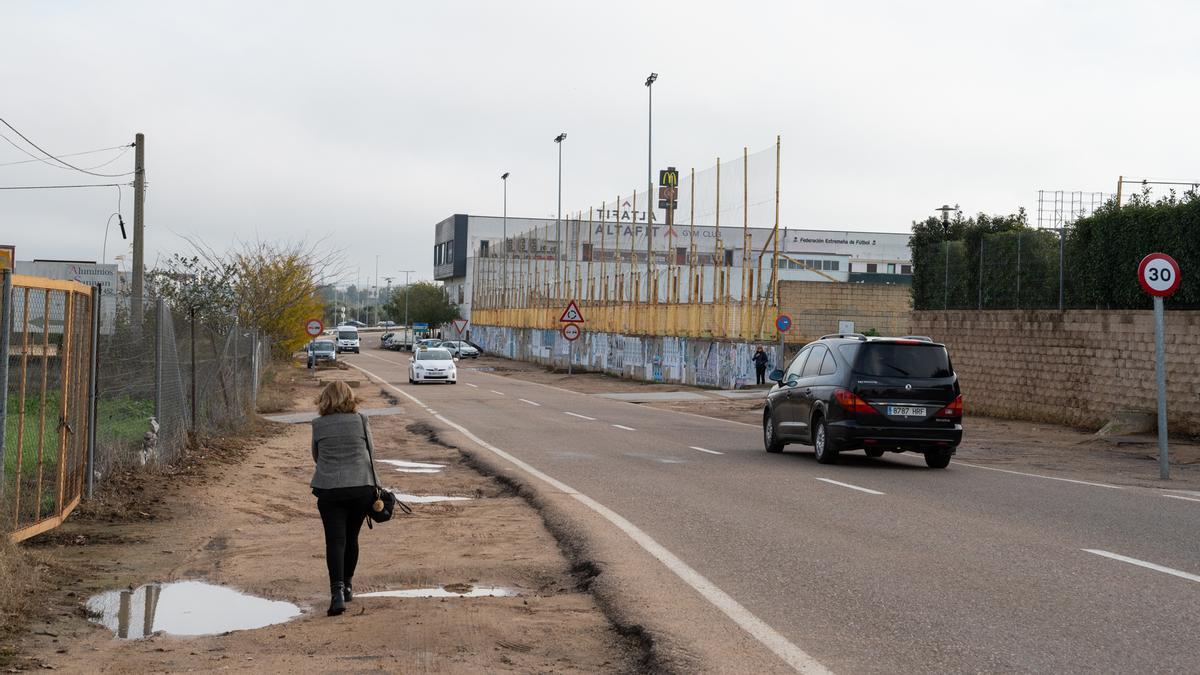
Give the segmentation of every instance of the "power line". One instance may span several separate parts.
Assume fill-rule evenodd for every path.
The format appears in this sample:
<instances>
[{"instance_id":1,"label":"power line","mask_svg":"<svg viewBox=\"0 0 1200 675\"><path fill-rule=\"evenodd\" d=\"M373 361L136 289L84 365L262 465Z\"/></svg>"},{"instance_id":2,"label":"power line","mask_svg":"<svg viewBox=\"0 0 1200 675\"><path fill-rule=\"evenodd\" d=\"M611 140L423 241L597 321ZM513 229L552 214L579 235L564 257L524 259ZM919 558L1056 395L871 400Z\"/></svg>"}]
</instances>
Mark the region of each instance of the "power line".
<instances>
[{"instance_id":1,"label":"power line","mask_svg":"<svg viewBox=\"0 0 1200 675\"><path fill-rule=\"evenodd\" d=\"M116 160L123 156L133 144L128 144L112 147L60 155L60 157L69 157L86 155L115 150L123 150L123 152L113 159L104 164L91 167L89 169L99 168ZM30 155L33 159L15 161L13 162L0 163L0 167L10 166L38 162L49 164L58 168L66 168L55 165L43 158ZM30 154L15 144L5 136L1 135L0 136L26 154Z\"/></svg>"},{"instance_id":2,"label":"power line","mask_svg":"<svg viewBox=\"0 0 1200 675\"><path fill-rule=\"evenodd\" d=\"M121 177L131 175L135 172L130 172L115 174L110 174L96 173L73 165L49 153L39 146L2 118L0 118L0 123L7 127L19 136L29 144L50 158L69 168L79 171L83 173L100 177Z\"/></svg>"},{"instance_id":3,"label":"power line","mask_svg":"<svg viewBox=\"0 0 1200 675\"><path fill-rule=\"evenodd\" d=\"M61 189L80 188L103 187L121 187L125 185L121 183L107 183L103 184L85 184L63 185L16 186L0 186L0 190L24 190L47 189Z\"/></svg>"}]
</instances>

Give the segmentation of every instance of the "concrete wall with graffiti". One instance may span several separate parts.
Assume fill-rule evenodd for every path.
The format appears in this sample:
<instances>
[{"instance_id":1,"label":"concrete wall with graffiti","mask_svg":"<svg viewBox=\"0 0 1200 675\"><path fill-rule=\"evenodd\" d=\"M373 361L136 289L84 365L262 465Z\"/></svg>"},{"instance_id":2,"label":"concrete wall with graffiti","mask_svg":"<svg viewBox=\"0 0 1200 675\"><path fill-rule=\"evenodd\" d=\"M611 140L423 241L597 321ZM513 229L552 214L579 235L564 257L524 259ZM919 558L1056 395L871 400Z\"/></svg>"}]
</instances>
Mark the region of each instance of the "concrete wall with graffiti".
<instances>
[{"instance_id":1,"label":"concrete wall with graffiti","mask_svg":"<svg viewBox=\"0 0 1200 675\"><path fill-rule=\"evenodd\" d=\"M754 383L755 376L752 359L756 344L695 338L634 336L610 333L584 331L572 346L557 330L501 327L476 325L471 329L471 339L489 353L517 360L529 361L565 369L569 359L574 368L652 382L662 382L731 389ZM779 345L763 343L769 359L769 369L778 367Z\"/></svg>"}]
</instances>

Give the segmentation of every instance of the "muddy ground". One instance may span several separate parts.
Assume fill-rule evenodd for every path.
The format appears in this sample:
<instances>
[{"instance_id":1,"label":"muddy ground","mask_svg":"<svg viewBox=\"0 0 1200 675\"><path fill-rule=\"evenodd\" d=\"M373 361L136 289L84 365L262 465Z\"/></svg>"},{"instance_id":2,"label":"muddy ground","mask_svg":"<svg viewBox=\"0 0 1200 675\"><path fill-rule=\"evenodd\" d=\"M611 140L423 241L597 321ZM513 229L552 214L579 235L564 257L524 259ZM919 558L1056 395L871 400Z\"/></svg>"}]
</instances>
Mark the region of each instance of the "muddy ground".
<instances>
[{"instance_id":1,"label":"muddy ground","mask_svg":"<svg viewBox=\"0 0 1200 675\"><path fill-rule=\"evenodd\" d=\"M439 473L402 473L388 468L380 475L384 484L414 494L470 497L469 501L412 504L414 513L364 531L355 592L446 586L458 590L487 585L517 589L518 596L438 599L357 598L343 617L325 617L329 599L320 523L308 485L312 468L309 425L262 422L246 437L207 444L179 468L157 474L135 473L109 484L104 498L90 503L60 529L24 545L45 567L43 601L25 630L1 648L10 655L7 667L115 673L226 670L269 672L584 672L636 670L643 653L641 645L619 634L587 591L587 566L572 567L534 509L502 483L472 468L429 427L414 421L400 402L370 385L356 387L365 408L399 408L400 414L371 418L378 457L446 465ZM200 580L299 605L304 614L288 623L203 637L156 636L125 641L87 618L85 599L103 591L178 580ZM295 367L285 372L270 399L290 398L294 410L312 411L317 385L312 375Z\"/></svg>"},{"instance_id":2,"label":"muddy ground","mask_svg":"<svg viewBox=\"0 0 1200 675\"><path fill-rule=\"evenodd\" d=\"M1093 430L1022 421L971 416L968 399L963 441L956 456L958 460L1009 470L1038 473L1144 487L1200 490L1200 439L1178 436L1170 440L1171 481L1159 481L1157 440L1151 434L1108 439L1096 436ZM478 368L501 375L584 393L649 392L682 391L706 393L706 389L674 384L646 383L599 373L578 373L569 375L534 364L487 356L461 364L466 368ZM658 402L639 404L743 422L758 427L762 421L762 401L758 399L725 399L710 393L706 401ZM792 450L805 451L806 446L788 446Z\"/></svg>"}]
</instances>

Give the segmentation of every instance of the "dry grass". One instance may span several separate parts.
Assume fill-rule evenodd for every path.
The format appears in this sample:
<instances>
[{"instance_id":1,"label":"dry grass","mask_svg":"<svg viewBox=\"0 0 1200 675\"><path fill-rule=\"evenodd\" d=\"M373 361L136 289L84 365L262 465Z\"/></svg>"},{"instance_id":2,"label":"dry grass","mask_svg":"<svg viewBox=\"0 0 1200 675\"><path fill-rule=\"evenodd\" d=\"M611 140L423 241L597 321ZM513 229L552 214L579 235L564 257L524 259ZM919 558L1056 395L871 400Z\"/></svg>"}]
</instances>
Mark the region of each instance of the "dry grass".
<instances>
[{"instance_id":1,"label":"dry grass","mask_svg":"<svg viewBox=\"0 0 1200 675\"><path fill-rule=\"evenodd\" d=\"M297 390L294 381L296 372L300 367L293 361L277 361L270 364L264 373L257 399L257 412L261 414L269 414L283 412L290 409L297 394Z\"/></svg>"},{"instance_id":2,"label":"dry grass","mask_svg":"<svg viewBox=\"0 0 1200 675\"><path fill-rule=\"evenodd\" d=\"M5 589L0 595L0 638L7 640L23 630L35 615L39 615L44 606L43 593L48 565L39 553L30 551L9 543L4 539L0 546L0 588ZM0 664L6 663L13 653L12 647L0 645Z\"/></svg>"}]
</instances>

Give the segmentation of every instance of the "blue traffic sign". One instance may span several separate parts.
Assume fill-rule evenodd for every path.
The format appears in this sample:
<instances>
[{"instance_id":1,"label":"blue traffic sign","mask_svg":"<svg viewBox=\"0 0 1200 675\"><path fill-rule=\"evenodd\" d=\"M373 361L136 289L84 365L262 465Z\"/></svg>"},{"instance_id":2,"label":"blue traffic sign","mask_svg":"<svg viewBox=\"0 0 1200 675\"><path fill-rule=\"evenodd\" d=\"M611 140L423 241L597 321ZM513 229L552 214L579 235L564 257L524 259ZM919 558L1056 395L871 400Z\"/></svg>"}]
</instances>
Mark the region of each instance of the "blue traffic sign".
<instances>
[{"instance_id":1,"label":"blue traffic sign","mask_svg":"<svg viewBox=\"0 0 1200 675\"><path fill-rule=\"evenodd\" d=\"M430 327L428 323L413 323L412 328L416 330L426 330Z\"/></svg>"},{"instance_id":2,"label":"blue traffic sign","mask_svg":"<svg viewBox=\"0 0 1200 675\"><path fill-rule=\"evenodd\" d=\"M788 315L782 314L777 317L775 324L777 328L780 332L787 332L790 328L792 324L792 318Z\"/></svg>"}]
</instances>

